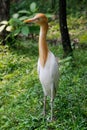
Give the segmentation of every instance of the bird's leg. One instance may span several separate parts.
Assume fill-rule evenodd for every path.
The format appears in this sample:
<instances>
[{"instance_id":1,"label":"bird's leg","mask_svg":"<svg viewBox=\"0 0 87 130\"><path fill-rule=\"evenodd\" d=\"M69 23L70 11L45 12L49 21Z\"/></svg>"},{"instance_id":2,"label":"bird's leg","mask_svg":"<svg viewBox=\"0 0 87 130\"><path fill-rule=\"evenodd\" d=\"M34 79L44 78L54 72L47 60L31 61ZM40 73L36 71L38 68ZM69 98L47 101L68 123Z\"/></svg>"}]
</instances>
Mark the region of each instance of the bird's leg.
<instances>
[{"instance_id":1,"label":"bird's leg","mask_svg":"<svg viewBox=\"0 0 87 130\"><path fill-rule=\"evenodd\" d=\"M53 102L54 96L53 89L53 85L51 88L51 122L53 119Z\"/></svg>"},{"instance_id":2,"label":"bird's leg","mask_svg":"<svg viewBox=\"0 0 87 130\"><path fill-rule=\"evenodd\" d=\"M45 117L46 114L46 96L44 94L44 110L43 113Z\"/></svg>"},{"instance_id":3,"label":"bird's leg","mask_svg":"<svg viewBox=\"0 0 87 130\"><path fill-rule=\"evenodd\" d=\"M51 122L53 119L53 100L51 100Z\"/></svg>"}]
</instances>

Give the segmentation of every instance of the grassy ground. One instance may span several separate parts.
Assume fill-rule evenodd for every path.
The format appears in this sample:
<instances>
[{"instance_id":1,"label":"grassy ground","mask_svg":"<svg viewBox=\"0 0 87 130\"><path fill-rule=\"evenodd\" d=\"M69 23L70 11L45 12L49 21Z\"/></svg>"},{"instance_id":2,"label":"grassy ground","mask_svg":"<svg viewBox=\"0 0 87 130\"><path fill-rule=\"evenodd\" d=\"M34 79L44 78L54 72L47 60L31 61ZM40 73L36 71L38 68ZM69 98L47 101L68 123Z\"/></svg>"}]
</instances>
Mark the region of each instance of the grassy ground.
<instances>
[{"instance_id":1,"label":"grassy ground","mask_svg":"<svg viewBox=\"0 0 87 130\"><path fill-rule=\"evenodd\" d=\"M52 122L48 122L47 120L50 116L50 105L48 105L47 110L47 115L45 119L41 115L41 113L43 109L43 93L41 85L38 78L37 71L37 70L38 48L36 43L33 43L33 41L24 41L24 44L22 41L18 47L14 49L7 46L0 46L0 130L86 130L87 128L87 48L83 48L79 47L78 48L74 50L73 55L74 53L74 58L69 57L65 59L62 59L63 53L61 45L59 46L49 46L50 48L54 53L54 54L60 58L60 79L59 86L55 100L54 105L54 114L55 120Z\"/></svg>"}]
</instances>

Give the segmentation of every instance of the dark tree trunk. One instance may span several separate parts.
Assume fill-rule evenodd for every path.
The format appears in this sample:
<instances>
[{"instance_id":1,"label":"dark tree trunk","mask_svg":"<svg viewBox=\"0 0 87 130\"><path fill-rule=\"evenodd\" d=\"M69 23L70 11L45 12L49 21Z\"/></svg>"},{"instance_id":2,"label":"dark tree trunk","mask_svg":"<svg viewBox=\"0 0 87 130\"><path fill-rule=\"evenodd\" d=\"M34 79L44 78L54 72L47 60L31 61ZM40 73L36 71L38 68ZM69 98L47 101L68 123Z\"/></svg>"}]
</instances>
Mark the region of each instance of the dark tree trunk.
<instances>
[{"instance_id":1,"label":"dark tree trunk","mask_svg":"<svg viewBox=\"0 0 87 130\"><path fill-rule=\"evenodd\" d=\"M51 0L51 5L53 10L55 7L55 3L56 1L55 0Z\"/></svg>"},{"instance_id":2,"label":"dark tree trunk","mask_svg":"<svg viewBox=\"0 0 87 130\"><path fill-rule=\"evenodd\" d=\"M7 20L8 20L10 15L9 16L10 6L10 0L0 0L0 21ZM6 30L2 30L4 31L1 33L1 36L3 40L2 44L5 45L5 39L7 34Z\"/></svg>"},{"instance_id":3,"label":"dark tree trunk","mask_svg":"<svg viewBox=\"0 0 87 130\"><path fill-rule=\"evenodd\" d=\"M66 0L59 0L59 20L60 28L62 43L64 52L64 56L71 55L72 55L72 51L70 39L67 26L66 13Z\"/></svg>"},{"instance_id":4,"label":"dark tree trunk","mask_svg":"<svg viewBox=\"0 0 87 130\"><path fill-rule=\"evenodd\" d=\"M10 4L10 0L0 0L0 21L4 20L8 20L9 18L9 14Z\"/></svg>"}]
</instances>

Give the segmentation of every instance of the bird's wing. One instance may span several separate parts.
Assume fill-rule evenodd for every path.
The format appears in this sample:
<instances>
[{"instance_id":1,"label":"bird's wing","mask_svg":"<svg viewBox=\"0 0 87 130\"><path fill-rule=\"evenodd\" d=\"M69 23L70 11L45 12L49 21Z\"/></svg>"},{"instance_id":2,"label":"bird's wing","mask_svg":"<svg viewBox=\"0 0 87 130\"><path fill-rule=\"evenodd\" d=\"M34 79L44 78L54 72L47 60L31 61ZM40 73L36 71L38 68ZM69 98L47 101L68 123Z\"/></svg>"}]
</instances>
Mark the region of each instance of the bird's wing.
<instances>
[{"instance_id":1,"label":"bird's wing","mask_svg":"<svg viewBox=\"0 0 87 130\"><path fill-rule=\"evenodd\" d=\"M53 81L53 82L55 85L56 88L58 86L59 74L59 67L58 62L55 57L54 55L54 58L52 59L54 59L52 63L51 74Z\"/></svg>"},{"instance_id":2,"label":"bird's wing","mask_svg":"<svg viewBox=\"0 0 87 130\"><path fill-rule=\"evenodd\" d=\"M40 75L40 67L39 60L38 58L38 62L37 69L38 75Z\"/></svg>"}]
</instances>

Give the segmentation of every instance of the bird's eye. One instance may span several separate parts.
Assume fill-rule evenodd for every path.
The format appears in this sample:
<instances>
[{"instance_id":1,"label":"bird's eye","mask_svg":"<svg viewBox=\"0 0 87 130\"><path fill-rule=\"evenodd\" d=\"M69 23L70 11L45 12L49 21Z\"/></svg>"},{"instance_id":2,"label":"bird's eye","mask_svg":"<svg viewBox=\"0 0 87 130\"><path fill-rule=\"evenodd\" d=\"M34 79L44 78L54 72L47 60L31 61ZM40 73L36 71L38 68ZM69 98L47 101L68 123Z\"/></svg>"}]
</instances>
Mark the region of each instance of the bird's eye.
<instances>
[{"instance_id":1,"label":"bird's eye","mask_svg":"<svg viewBox=\"0 0 87 130\"><path fill-rule=\"evenodd\" d=\"M41 20L39 19L41 18L37 18L37 21Z\"/></svg>"}]
</instances>

